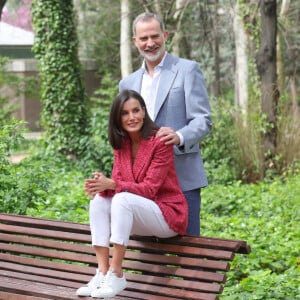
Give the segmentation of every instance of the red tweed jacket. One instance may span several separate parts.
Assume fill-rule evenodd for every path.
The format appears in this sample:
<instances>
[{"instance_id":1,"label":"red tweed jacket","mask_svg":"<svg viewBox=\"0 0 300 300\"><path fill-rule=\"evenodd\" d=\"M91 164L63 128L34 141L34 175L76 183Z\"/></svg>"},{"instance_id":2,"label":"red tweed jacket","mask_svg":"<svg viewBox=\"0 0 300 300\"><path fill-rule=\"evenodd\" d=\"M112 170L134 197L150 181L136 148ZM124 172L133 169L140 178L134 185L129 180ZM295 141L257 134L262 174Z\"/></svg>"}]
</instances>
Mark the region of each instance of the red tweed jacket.
<instances>
[{"instance_id":1,"label":"red tweed jacket","mask_svg":"<svg viewBox=\"0 0 300 300\"><path fill-rule=\"evenodd\" d=\"M112 173L112 178L117 182L117 187L115 191L107 191L101 196L113 196L113 194L126 191L132 193L140 195L146 198L151 199L157 203L170 227L176 232L181 235L186 234L186 230L188 217L188 207L184 196L179 185L175 169L174 161L173 146L167 146L157 138L152 137L148 140L142 140L139 146L134 163L132 164L130 141L126 140L122 149L114 151L114 163Z\"/></svg>"}]
</instances>

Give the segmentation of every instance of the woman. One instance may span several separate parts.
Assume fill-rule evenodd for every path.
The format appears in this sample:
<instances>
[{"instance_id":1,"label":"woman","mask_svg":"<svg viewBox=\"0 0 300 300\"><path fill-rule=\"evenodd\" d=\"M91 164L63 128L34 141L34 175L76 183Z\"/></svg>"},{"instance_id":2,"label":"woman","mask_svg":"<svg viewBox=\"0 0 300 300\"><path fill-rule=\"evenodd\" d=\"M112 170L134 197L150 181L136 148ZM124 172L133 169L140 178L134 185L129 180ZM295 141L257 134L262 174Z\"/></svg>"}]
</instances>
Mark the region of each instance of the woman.
<instances>
[{"instance_id":1,"label":"woman","mask_svg":"<svg viewBox=\"0 0 300 300\"><path fill-rule=\"evenodd\" d=\"M175 170L172 146L166 144L155 137L158 127L150 118L147 112L144 100L138 93L132 90L124 90L115 98L111 108L109 120L109 141L114 150L114 161L111 179L98 172L94 173L94 178L85 180L85 192L94 198L90 203L90 221L92 240L96 255L98 267L96 274L87 285L78 289L76 293L81 296L90 296L98 298L113 297L126 288L126 280L122 271L122 264L130 235L132 234L165 238L186 234L188 211L186 200L180 189ZM109 264L109 244L113 244L113 256Z\"/></svg>"}]
</instances>

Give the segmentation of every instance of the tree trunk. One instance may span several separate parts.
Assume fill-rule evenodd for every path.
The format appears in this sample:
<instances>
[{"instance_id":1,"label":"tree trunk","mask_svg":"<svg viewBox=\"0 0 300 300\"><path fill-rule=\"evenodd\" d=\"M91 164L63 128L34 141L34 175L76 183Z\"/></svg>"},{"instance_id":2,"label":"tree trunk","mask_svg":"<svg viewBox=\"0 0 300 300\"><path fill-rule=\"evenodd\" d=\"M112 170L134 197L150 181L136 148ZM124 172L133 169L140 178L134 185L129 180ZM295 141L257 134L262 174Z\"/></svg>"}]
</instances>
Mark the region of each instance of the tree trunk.
<instances>
[{"instance_id":1,"label":"tree trunk","mask_svg":"<svg viewBox=\"0 0 300 300\"><path fill-rule=\"evenodd\" d=\"M163 17L161 9L160 0L154 0L154 6L156 13L162 17Z\"/></svg>"},{"instance_id":2,"label":"tree trunk","mask_svg":"<svg viewBox=\"0 0 300 300\"><path fill-rule=\"evenodd\" d=\"M243 119L242 121L244 126L246 126L246 115L248 104L248 68L247 45L247 38L245 30L243 21L241 18L239 11L239 7L238 2L235 7L234 14L234 20L233 24L235 44L235 53L236 51L235 58L235 107L237 111L241 110Z\"/></svg>"},{"instance_id":3,"label":"tree trunk","mask_svg":"<svg viewBox=\"0 0 300 300\"><path fill-rule=\"evenodd\" d=\"M276 154L277 142L276 144L277 134L277 126L276 113L278 104L279 92L277 87L276 60L276 47L277 23L276 0L261 0L261 45L257 57L257 66L261 81L261 95L262 93L261 106L262 113L266 119L266 123L262 137L263 141L264 167L264 172L265 170L274 166L274 159Z\"/></svg>"},{"instance_id":4,"label":"tree trunk","mask_svg":"<svg viewBox=\"0 0 300 300\"><path fill-rule=\"evenodd\" d=\"M277 70L278 82L278 86L280 93L284 93L283 92L285 88L285 73L283 60L282 53L282 41L283 39L282 34L279 30L277 38ZM281 6L279 18L282 19L286 18L287 14L290 4L290 0L283 0Z\"/></svg>"},{"instance_id":5,"label":"tree trunk","mask_svg":"<svg viewBox=\"0 0 300 300\"><path fill-rule=\"evenodd\" d=\"M174 36L172 40L172 54L175 56L179 57L180 55L180 44L182 37L181 24L181 20L184 13L184 8L187 3L187 0L176 0L176 9L173 19L174 17L174 19L176 23L176 30L174 34Z\"/></svg>"},{"instance_id":6,"label":"tree trunk","mask_svg":"<svg viewBox=\"0 0 300 300\"><path fill-rule=\"evenodd\" d=\"M2 13L3 9L6 2L6 0L0 0L0 19L1 21Z\"/></svg>"},{"instance_id":7,"label":"tree trunk","mask_svg":"<svg viewBox=\"0 0 300 300\"><path fill-rule=\"evenodd\" d=\"M126 77L127 76L131 73L132 73L132 64L131 45L131 41L130 20L130 15L129 0L122 0L121 3L121 24L120 45L120 52L121 70L122 78Z\"/></svg>"},{"instance_id":8,"label":"tree trunk","mask_svg":"<svg viewBox=\"0 0 300 300\"><path fill-rule=\"evenodd\" d=\"M214 22L214 68L215 78L213 86L214 94L215 97L219 97L221 93L220 80L220 59L219 42L220 38L219 37L219 15L218 11L219 7L219 0L215 0L215 10L213 24Z\"/></svg>"}]
</instances>

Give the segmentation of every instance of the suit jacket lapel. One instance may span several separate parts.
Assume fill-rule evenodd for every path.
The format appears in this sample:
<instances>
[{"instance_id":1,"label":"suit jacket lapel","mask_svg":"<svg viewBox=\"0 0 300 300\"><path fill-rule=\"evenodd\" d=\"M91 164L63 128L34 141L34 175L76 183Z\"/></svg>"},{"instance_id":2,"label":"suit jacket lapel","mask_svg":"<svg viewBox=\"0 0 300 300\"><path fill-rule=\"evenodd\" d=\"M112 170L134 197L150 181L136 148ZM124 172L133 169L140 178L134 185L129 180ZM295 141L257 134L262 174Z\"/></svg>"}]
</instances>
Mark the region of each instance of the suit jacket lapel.
<instances>
[{"instance_id":1,"label":"suit jacket lapel","mask_svg":"<svg viewBox=\"0 0 300 300\"><path fill-rule=\"evenodd\" d=\"M148 140L142 139L140 143L136 157L133 166L133 175L135 179L136 181L140 175L144 176L145 164L147 164L151 160L153 144L152 137Z\"/></svg>"},{"instance_id":2,"label":"suit jacket lapel","mask_svg":"<svg viewBox=\"0 0 300 300\"><path fill-rule=\"evenodd\" d=\"M176 76L178 70L175 64L176 60L169 54L167 54L164 61L162 69L161 74L156 101L154 115L154 120L155 120L158 114L158 113L166 99L170 89Z\"/></svg>"},{"instance_id":3,"label":"suit jacket lapel","mask_svg":"<svg viewBox=\"0 0 300 300\"><path fill-rule=\"evenodd\" d=\"M128 138L125 142L124 147L124 151L121 151L121 156L120 167L122 170L122 176L125 181L138 182L139 175L143 178L145 176L144 171L145 173L145 165L147 165L151 159L153 146L154 145L152 139L154 138L150 138L149 140L142 139L140 143L136 157L134 162L132 166L131 149L130 141Z\"/></svg>"},{"instance_id":4,"label":"suit jacket lapel","mask_svg":"<svg viewBox=\"0 0 300 300\"><path fill-rule=\"evenodd\" d=\"M139 93L141 92L142 84L142 82L144 70L145 69L141 68L139 69L138 69L131 87L132 90L134 90Z\"/></svg>"},{"instance_id":5,"label":"suit jacket lapel","mask_svg":"<svg viewBox=\"0 0 300 300\"><path fill-rule=\"evenodd\" d=\"M122 176L126 181L134 181L133 168L132 164L131 151L130 142L128 138L125 142L124 147L125 150L124 151L120 151L121 155L120 168L121 168Z\"/></svg>"}]
</instances>

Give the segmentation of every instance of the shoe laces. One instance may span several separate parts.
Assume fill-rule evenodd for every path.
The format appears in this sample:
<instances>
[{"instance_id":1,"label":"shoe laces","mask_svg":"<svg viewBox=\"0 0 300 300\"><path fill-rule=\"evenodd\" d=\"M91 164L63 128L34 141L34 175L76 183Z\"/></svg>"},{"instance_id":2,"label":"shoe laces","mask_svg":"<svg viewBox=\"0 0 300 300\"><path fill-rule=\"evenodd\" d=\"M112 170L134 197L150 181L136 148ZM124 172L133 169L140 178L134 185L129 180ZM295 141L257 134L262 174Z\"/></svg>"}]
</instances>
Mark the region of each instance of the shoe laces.
<instances>
[{"instance_id":1,"label":"shoe laces","mask_svg":"<svg viewBox=\"0 0 300 300\"><path fill-rule=\"evenodd\" d=\"M101 285L101 287L111 287L111 280L113 277L114 276L115 276L112 271L108 271L106 275L105 275Z\"/></svg>"},{"instance_id":2,"label":"shoe laces","mask_svg":"<svg viewBox=\"0 0 300 300\"><path fill-rule=\"evenodd\" d=\"M100 286L100 285L102 281L100 281L100 279L102 275L100 272L97 272L91 280L88 285L91 286Z\"/></svg>"}]
</instances>

